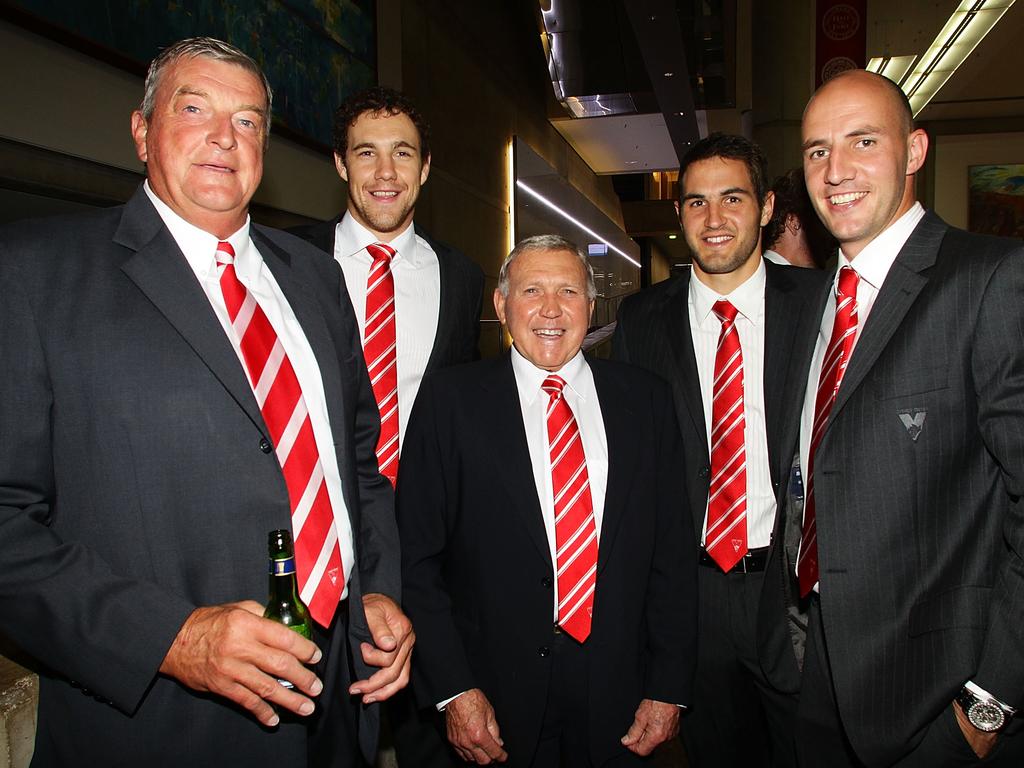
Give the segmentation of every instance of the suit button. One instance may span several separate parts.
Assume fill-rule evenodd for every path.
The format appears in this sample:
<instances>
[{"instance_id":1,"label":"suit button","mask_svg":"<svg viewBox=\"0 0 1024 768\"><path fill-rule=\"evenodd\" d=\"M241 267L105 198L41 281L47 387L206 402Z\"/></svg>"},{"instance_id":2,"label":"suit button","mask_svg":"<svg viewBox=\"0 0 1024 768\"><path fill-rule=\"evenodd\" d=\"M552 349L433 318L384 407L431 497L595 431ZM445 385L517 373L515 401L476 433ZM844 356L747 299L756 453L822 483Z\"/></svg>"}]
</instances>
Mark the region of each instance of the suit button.
<instances>
[{"instance_id":1,"label":"suit button","mask_svg":"<svg viewBox=\"0 0 1024 768\"><path fill-rule=\"evenodd\" d=\"M702 466L698 472L698 476L701 478L705 478L709 476L710 470L709 466Z\"/></svg>"},{"instance_id":2,"label":"suit button","mask_svg":"<svg viewBox=\"0 0 1024 768\"><path fill-rule=\"evenodd\" d=\"M260 450L266 454L270 454L273 450L273 447L270 441L264 437L265 438L261 438L259 445Z\"/></svg>"},{"instance_id":3,"label":"suit button","mask_svg":"<svg viewBox=\"0 0 1024 768\"><path fill-rule=\"evenodd\" d=\"M550 653L550 649L546 646L541 646L538 650L538 655L543 658L548 657Z\"/></svg>"},{"instance_id":4,"label":"suit button","mask_svg":"<svg viewBox=\"0 0 1024 768\"><path fill-rule=\"evenodd\" d=\"M542 587L547 588L552 588L552 577L546 576L541 579L541 583Z\"/></svg>"}]
</instances>

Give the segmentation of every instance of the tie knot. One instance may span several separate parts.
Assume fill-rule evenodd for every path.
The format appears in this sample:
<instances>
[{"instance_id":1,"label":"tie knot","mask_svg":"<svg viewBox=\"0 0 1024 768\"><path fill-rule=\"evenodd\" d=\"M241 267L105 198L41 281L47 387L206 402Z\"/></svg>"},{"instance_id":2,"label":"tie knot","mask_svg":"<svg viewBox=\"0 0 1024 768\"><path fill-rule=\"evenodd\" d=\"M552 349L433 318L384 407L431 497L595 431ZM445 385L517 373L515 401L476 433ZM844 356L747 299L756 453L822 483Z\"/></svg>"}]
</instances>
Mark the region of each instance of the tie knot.
<instances>
[{"instance_id":1,"label":"tie knot","mask_svg":"<svg viewBox=\"0 0 1024 768\"><path fill-rule=\"evenodd\" d=\"M712 310L722 323L733 323L737 314L737 309L729 301L720 299L713 306Z\"/></svg>"},{"instance_id":2,"label":"tie knot","mask_svg":"<svg viewBox=\"0 0 1024 768\"><path fill-rule=\"evenodd\" d=\"M856 271L850 266L845 266L840 269L837 288L837 296L856 298L859 277Z\"/></svg>"},{"instance_id":3,"label":"tie knot","mask_svg":"<svg viewBox=\"0 0 1024 768\"><path fill-rule=\"evenodd\" d=\"M560 377L556 375L552 375L547 377L546 377L541 386L542 390L548 393L549 397L553 398L561 395L563 389L565 385L565 381Z\"/></svg>"},{"instance_id":4,"label":"tie knot","mask_svg":"<svg viewBox=\"0 0 1024 768\"><path fill-rule=\"evenodd\" d=\"M225 241L220 241L217 246L216 253L216 260L218 264L232 264L235 257L235 253L233 248L229 242Z\"/></svg>"},{"instance_id":5,"label":"tie knot","mask_svg":"<svg viewBox=\"0 0 1024 768\"><path fill-rule=\"evenodd\" d=\"M381 243L369 244L366 249L375 262L383 261L387 263L395 256L396 250L389 245Z\"/></svg>"}]
</instances>

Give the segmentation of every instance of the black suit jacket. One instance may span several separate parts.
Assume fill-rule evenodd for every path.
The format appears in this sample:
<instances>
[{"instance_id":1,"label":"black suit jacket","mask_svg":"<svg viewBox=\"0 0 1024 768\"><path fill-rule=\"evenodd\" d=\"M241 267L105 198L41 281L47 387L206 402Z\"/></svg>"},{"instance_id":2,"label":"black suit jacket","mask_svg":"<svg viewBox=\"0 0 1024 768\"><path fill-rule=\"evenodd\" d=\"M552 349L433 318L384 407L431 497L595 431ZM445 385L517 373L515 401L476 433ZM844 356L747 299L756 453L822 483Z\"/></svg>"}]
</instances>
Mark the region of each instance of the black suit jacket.
<instances>
[{"instance_id":1,"label":"black suit jacket","mask_svg":"<svg viewBox=\"0 0 1024 768\"><path fill-rule=\"evenodd\" d=\"M852 746L867 766L886 765L919 741L924 729L944 711L968 678L1012 706L1024 707L1024 406L1024 250L1019 242L973 235L951 228L929 212L916 228L889 271L855 347L814 460L821 612L840 714Z\"/></svg>"},{"instance_id":2,"label":"black suit jacket","mask_svg":"<svg viewBox=\"0 0 1024 768\"><path fill-rule=\"evenodd\" d=\"M614 357L649 369L671 382L684 448L684 465L695 537L700 542L710 483L710 462L702 396L689 321L688 302L690 271L627 298L621 306L613 342ZM825 279L822 272L766 263L764 391L765 417L771 478L781 509L796 445L799 417L810 358L820 317L817 300ZM773 547L762 593L758 626L758 645L763 669L770 680L782 691L793 692L799 689L799 670L792 646L801 630L788 620L787 606L795 591L780 547ZM777 515L773 544L782 540L782 514Z\"/></svg>"},{"instance_id":3,"label":"black suit jacket","mask_svg":"<svg viewBox=\"0 0 1024 768\"><path fill-rule=\"evenodd\" d=\"M552 660L546 649L552 643L553 572L510 356L446 370L426 378L411 417L398 487L398 519L402 539L405 606L418 632L413 684L422 707L431 706L466 690L480 687L492 703L512 765L525 765L538 742ZM696 636L696 552L685 516L683 478L673 469L681 451L669 394L662 383L647 373L609 361L590 360L609 443L609 472L600 543L592 632L588 639L591 753L595 765L624 750L620 743L642 698L689 704Z\"/></svg>"},{"instance_id":4,"label":"black suit jacket","mask_svg":"<svg viewBox=\"0 0 1024 768\"><path fill-rule=\"evenodd\" d=\"M266 533L291 526L289 501L281 470L244 371L194 274L141 187L126 205L80 216L20 223L0 231L0 368L8 373L0 381L0 628L42 666L35 765L307 764L307 747L319 738L317 731L292 723L270 732L222 698L191 691L156 672L179 628L194 607L244 599L266 601ZM380 424L362 358L357 328L337 266L315 249L284 233L254 225L251 236L291 305L320 365L358 564L351 577L349 634L334 631L324 652L325 711L334 700L347 702L348 649L369 638L360 598L366 591L399 595L397 536L388 481L377 474L374 450ZM370 708L359 724L362 750L370 756L375 748L377 714ZM349 763L354 745L316 757L322 765ZM370 673L356 653L353 663L360 676Z\"/></svg>"},{"instance_id":5,"label":"black suit jacket","mask_svg":"<svg viewBox=\"0 0 1024 768\"><path fill-rule=\"evenodd\" d=\"M440 305L437 330L432 350L425 371L426 375L438 369L479 359L479 323L482 307L484 279L481 269L460 251L433 239L417 226L415 233L426 240L438 257L440 273ZM341 220L340 216L332 220L312 225L292 228L288 231L310 242L330 255L334 255L336 227Z\"/></svg>"}]
</instances>

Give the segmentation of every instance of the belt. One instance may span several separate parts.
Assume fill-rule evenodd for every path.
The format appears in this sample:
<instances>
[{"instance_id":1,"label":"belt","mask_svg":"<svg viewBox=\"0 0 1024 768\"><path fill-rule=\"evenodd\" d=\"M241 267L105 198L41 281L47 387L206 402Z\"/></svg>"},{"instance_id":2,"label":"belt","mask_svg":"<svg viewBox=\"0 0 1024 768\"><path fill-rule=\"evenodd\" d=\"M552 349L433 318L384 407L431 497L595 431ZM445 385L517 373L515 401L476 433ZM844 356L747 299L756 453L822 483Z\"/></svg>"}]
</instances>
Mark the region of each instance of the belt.
<instances>
[{"instance_id":1,"label":"belt","mask_svg":"<svg viewBox=\"0 0 1024 768\"><path fill-rule=\"evenodd\" d=\"M744 555L728 573L747 573L764 572L767 563L770 547L766 546L749 550ZM699 562L703 566L720 570L719 566L706 550L702 548Z\"/></svg>"}]
</instances>

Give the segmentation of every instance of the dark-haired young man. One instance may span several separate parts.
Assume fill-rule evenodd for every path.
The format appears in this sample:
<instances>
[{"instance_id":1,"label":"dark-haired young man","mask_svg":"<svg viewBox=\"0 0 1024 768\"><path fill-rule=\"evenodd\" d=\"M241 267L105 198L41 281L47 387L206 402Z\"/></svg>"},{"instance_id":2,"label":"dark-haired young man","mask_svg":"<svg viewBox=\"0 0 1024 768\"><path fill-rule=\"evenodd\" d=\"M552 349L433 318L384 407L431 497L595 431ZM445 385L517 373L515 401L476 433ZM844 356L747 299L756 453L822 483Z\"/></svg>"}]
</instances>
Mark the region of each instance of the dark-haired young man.
<instances>
[{"instance_id":1,"label":"dark-haired young man","mask_svg":"<svg viewBox=\"0 0 1024 768\"><path fill-rule=\"evenodd\" d=\"M791 269L763 261L759 237L772 212L772 195L767 191L765 158L757 146L740 136L713 134L693 147L680 167L680 199L676 207L693 260L692 271L627 299L621 306L613 344L615 357L652 370L671 382L684 445L686 478L694 529L701 547L698 665L692 711L682 717L683 736L691 766L795 766L794 730L799 676L791 627L786 608L792 575L782 566L777 507L784 495L796 443L798 416L816 322L813 299L820 291L823 276L816 271Z\"/></svg>"},{"instance_id":2,"label":"dark-haired young man","mask_svg":"<svg viewBox=\"0 0 1024 768\"><path fill-rule=\"evenodd\" d=\"M479 267L459 251L431 238L414 224L415 206L430 169L429 126L417 108L404 94L384 87L375 87L353 95L336 110L334 118L334 156L338 173L348 184L347 212L332 221L291 230L334 256L342 268L363 339L371 377L385 383L392 376L397 388L397 402L394 387L375 387L382 418L382 439L378 454L382 472L394 481L398 470L400 444L422 376L428 371L476 359L484 276ZM380 298L389 281L393 305ZM384 355L393 347L393 356L380 358L378 346ZM379 344L380 336L390 336L391 343Z\"/></svg>"},{"instance_id":3,"label":"dark-haired young man","mask_svg":"<svg viewBox=\"0 0 1024 768\"><path fill-rule=\"evenodd\" d=\"M458 250L432 239L414 224L415 206L430 169L429 125L417 108L403 93L384 87L374 87L353 95L335 111L333 131L336 169L348 186L347 212L333 220L291 231L333 255L342 268L358 323L382 424L378 455L381 472L395 482L405 430L423 376L428 372L476 359L484 277L479 267ZM413 714L412 697L404 696L395 701L389 710L400 763L409 766L448 765L447 746L425 722L437 713Z\"/></svg>"}]
</instances>

